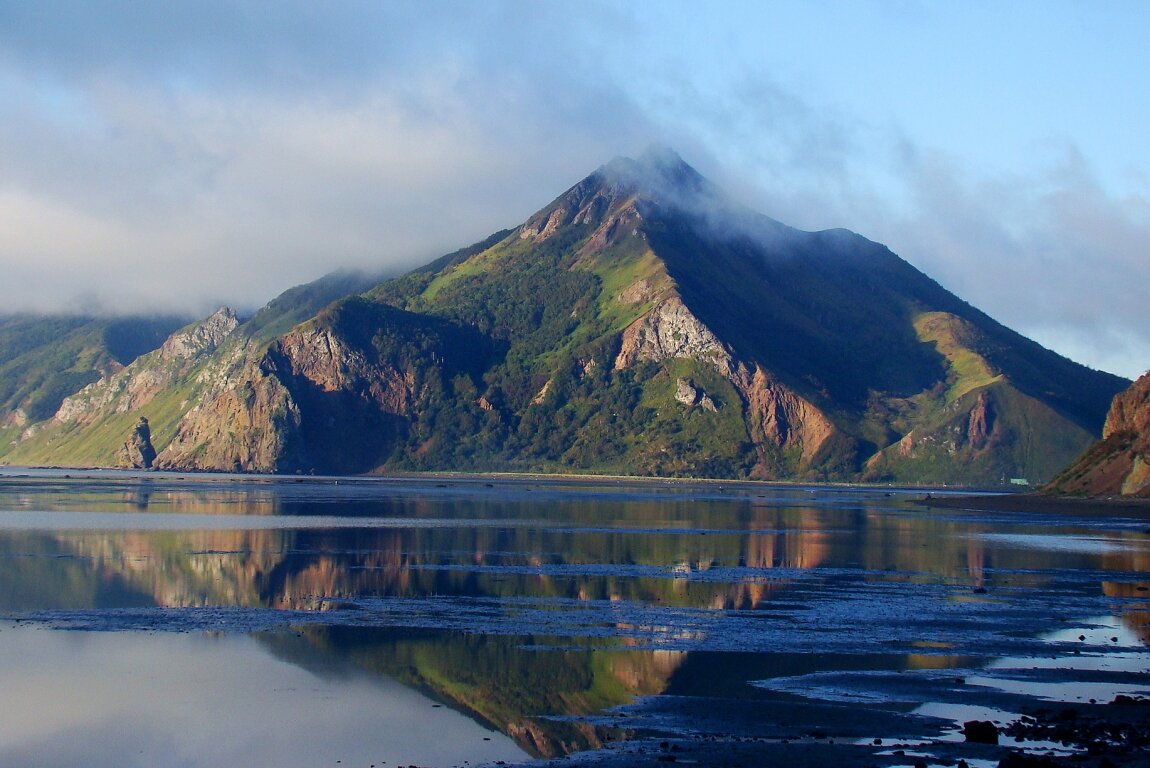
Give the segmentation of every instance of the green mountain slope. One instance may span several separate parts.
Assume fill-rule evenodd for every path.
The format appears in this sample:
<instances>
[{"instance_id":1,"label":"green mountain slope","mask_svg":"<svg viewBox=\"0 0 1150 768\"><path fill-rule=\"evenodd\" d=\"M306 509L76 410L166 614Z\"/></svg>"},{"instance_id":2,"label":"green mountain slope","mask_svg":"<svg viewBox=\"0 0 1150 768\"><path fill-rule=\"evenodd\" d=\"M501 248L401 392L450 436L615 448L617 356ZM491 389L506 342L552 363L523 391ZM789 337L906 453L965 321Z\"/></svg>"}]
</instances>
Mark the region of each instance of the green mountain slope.
<instances>
[{"instance_id":1,"label":"green mountain slope","mask_svg":"<svg viewBox=\"0 0 1150 768\"><path fill-rule=\"evenodd\" d=\"M102 318L76 315L52 317L18 315L0 318L0 445L6 445L28 425L50 418L65 398L90 383L129 364L139 356L158 347L169 334L188 320L171 317L136 317Z\"/></svg>"},{"instance_id":2,"label":"green mountain slope","mask_svg":"<svg viewBox=\"0 0 1150 768\"><path fill-rule=\"evenodd\" d=\"M847 231L801 232L734 204L671 152L654 152L638 160L618 159L595 172L518 226L408 274L336 300L321 311L311 297L368 288L338 280L281 298L172 376L151 397L115 409L90 397L71 426L46 426L43 438L18 445L8 459L106 462L138 416L150 418L160 467L332 473L401 470L514 470L737 477L996 483L1008 478L1047 479L1098 435L1110 398L1128 382L1075 364L1006 329L946 290L880 245ZM125 381L159 363L146 357L123 373Z\"/></svg>"}]
</instances>

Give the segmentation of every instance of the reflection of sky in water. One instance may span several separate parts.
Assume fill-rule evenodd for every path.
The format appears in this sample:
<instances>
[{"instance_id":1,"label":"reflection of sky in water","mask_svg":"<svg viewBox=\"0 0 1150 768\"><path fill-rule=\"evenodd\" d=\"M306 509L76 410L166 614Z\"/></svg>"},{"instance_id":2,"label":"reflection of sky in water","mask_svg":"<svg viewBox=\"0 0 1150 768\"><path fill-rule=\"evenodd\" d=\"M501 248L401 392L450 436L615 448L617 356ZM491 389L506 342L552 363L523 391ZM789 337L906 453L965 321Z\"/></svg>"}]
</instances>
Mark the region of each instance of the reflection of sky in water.
<instances>
[{"instance_id":1,"label":"reflection of sky in water","mask_svg":"<svg viewBox=\"0 0 1150 768\"><path fill-rule=\"evenodd\" d=\"M1134 650L1114 652L1109 648L1144 648L1138 636L1113 616L1101 616L1079 624L1042 635L1042 640L1058 645L1068 643L1081 644L1083 652L1050 656L1006 657L987 663L983 673L964 678L964 686L1028 698L1060 703L1109 702L1118 694L1138 696L1150 695L1150 686L1143 681L1133 683L1114 680L1087 680L1091 673L1131 673L1141 676L1150 668L1150 653ZM986 705L969 705L951 702L927 702L914 710L914 714L952 720L956 727L942 736L942 740L961 741L965 738L956 726L970 720L988 720L1004 725L1018 719L1019 715ZM1027 741L1028 750L1066 752L1060 745L1041 741Z\"/></svg>"},{"instance_id":2,"label":"reflection of sky in water","mask_svg":"<svg viewBox=\"0 0 1150 768\"><path fill-rule=\"evenodd\" d=\"M1150 548L1144 545L1140 546L1132 541L1114 537L1067 535L996 533L984 533L979 535L980 539L989 542L1028 549L1032 549L1079 554L1108 554L1128 550L1145 550Z\"/></svg>"},{"instance_id":3,"label":"reflection of sky in water","mask_svg":"<svg viewBox=\"0 0 1150 768\"><path fill-rule=\"evenodd\" d=\"M524 754L507 738L386 678L352 672L322 678L272 656L251 637L122 633L73 633L7 626L0 629L0 676L4 688L0 703L0 765L77 766L222 765L328 766L335 765L460 765L465 761L524 760Z\"/></svg>"},{"instance_id":4,"label":"reflection of sky in water","mask_svg":"<svg viewBox=\"0 0 1150 768\"><path fill-rule=\"evenodd\" d=\"M455 527L497 527L520 523L524 521L496 520L442 519L414 520L406 518L361 518L338 516L317 516L297 517L277 516L169 514L38 511L1 511L0 516L0 530L42 530L51 531L80 530L84 531L183 530L215 530L232 531L255 530L416 528Z\"/></svg>"},{"instance_id":5,"label":"reflection of sky in water","mask_svg":"<svg viewBox=\"0 0 1150 768\"><path fill-rule=\"evenodd\" d=\"M1033 670L1054 670L1087 672L1144 673L1150 668L1150 653L1133 650L1114 653L1109 648L1144 649L1139 637L1114 616L1101 616L1085 622L1080 626L1067 628L1042 635L1042 639L1057 644L1069 643L1082 645L1082 652L1048 657L1011 657L996 659L985 667L992 676L971 676L967 684L992 688L1001 691L1055 702L1110 701L1118 694L1137 695L1150 694L1150 685L1105 681L1026 679Z\"/></svg>"}]
</instances>

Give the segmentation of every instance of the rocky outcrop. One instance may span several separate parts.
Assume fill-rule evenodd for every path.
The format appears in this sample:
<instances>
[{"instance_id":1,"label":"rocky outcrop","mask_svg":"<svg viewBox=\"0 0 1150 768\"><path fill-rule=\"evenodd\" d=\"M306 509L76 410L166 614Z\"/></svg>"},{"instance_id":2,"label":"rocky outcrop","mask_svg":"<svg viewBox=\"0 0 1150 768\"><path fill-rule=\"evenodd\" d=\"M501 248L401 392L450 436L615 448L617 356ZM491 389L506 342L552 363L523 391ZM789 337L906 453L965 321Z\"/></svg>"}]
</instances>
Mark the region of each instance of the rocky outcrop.
<instances>
[{"instance_id":1,"label":"rocky outcrop","mask_svg":"<svg viewBox=\"0 0 1150 768\"><path fill-rule=\"evenodd\" d=\"M628 368L640 361L659 361L675 358L688 358L711 364L722 373L729 375L731 371L731 355L716 335L686 307L678 296L672 295L625 329L622 335L621 347L614 363L615 370Z\"/></svg>"},{"instance_id":2,"label":"rocky outcrop","mask_svg":"<svg viewBox=\"0 0 1150 768\"><path fill-rule=\"evenodd\" d=\"M773 377L761 365L738 362L717 336L688 309L677 295L673 294L625 329L614 365L616 370L628 368L641 361L660 361L677 358L693 359L711 366L731 382L742 400L749 434L758 448L759 459L754 474L761 477L777 477L792 474L811 462L838 430L820 409ZM679 379L676 384L676 400L689 407L696 405L714 411L718 409L712 398L698 390L687 380ZM784 458L789 453L798 460Z\"/></svg>"},{"instance_id":3,"label":"rocky outcrop","mask_svg":"<svg viewBox=\"0 0 1150 768\"><path fill-rule=\"evenodd\" d=\"M697 389L689 380L680 377L676 383L675 399L688 408L698 406L710 412L718 412L718 407L710 395L701 389Z\"/></svg>"},{"instance_id":4,"label":"rocky outcrop","mask_svg":"<svg viewBox=\"0 0 1150 768\"><path fill-rule=\"evenodd\" d=\"M368 350L354 347L328 327L307 327L292 332L274 345L269 354L274 358L278 358L285 374L319 393L347 393L372 404L383 412L396 415L405 415L411 412L414 396L414 380L409 372L376 357Z\"/></svg>"},{"instance_id":5,"label":"rocky outcrop","mask_svg":"<svg viewBox=\"0 0 1150 768\"><path fill-rule=\"evenodd\" d=\"M979 451L985 450L991 442L997 423L994 409L985 391L981 391L978 396L969 414L967 432L967 442L973 450Z\"/></svg>"},{"instance_id":6,"label":"rocky outcrop","mask_svg":"<svg viewBox=\"0 0 1150 768\"><path fill-rule=\"evenodd\" d=\"M159 349L140 358L118 372L91 384L64 400L54 417L57 422L89 423L105 412L126 413L145 407L160 393L186 377L198 366L212 357L239 325L234 310L224 307L203 321L172 334ZM226 370L233 360L217 361L216 368Z\"/></svg>"},{"instance_id":7,"label":"rocky outcrop","mask_svg":"<svg viewBox=\"0 0 1150 768\"><path fill-rule=\"evenodd\" d=\"M1052 493L1093 496L1122 496L1150 498L1150 372L1141 377L1125 391L1115 396L1104 426L1103 438L1049 484L1045 490Z\"/></svg>"},{"instance_id":8,"label":"rocky outcrop","mask_svg":"<svg viewBox=\"0 0 1150 768\"><path fill-rule=\"evenodd\" d=\"M240 383L203 400L188 412L178 425L174 438L158 457L157 466L161 468L270 473L297 469L306 463L300 438L301 413L291 394L275 375L253 365L238 377Z\"/></svg>"},{"instance_id":9,"label":"rocky outcrop","mask_svg":"<svg viewBox=\"0 0 1150 768\"><path fill-rule=\"evenodd\" d=\"M411 375L349 344L329 327L310 325L296 330L269 346L263 357L228 379L230 383L192 409L179 424L175 437L158 461L164 467L275 473L323 470L342 471L367 471L380 452L380 440L394 438L396 425L387 418L410 415L415 394Z\"/></svg>"},{"instance_id":10,"label":"rocky outcrop","mask_svg":"<svg viewBox=\"0 0 1150 768\"><path fill-rule=\"evenodd\" d=\"M0 420L0 428L12 428L10 427L23 428L28 424L28 420L27 413L22 409L17 408L6 414Z\"/></svg>"},{"instance_id":11,"label":"rocky outcrop","mask_svg":"<svg viewBox=\"0 0 1150 768\"><path fill-rule=\"evenodd\" d=\"M746 417L751 437L759 447L760 460L755 474L766 477L776 477L799 468L782 466L774 452L766 449L772 447L795 453L801 458L800 465L809 465L837 431L830 419L811 402L792 391L757 365L751 368L741 364L731 378L746 403Z\"/></svg>"},{"instance_id":12,"label":"rocky outcrop","mask_svg":"<svg viewBox=\"0 0 1150 768\"><path fill-rule=\"evenodd\" d=\"M521 226L519 232L520 239L541 242L547 240L561 228L573 224L577 225L598 224L597 229L591 240L593 250L601 248L628 224L633 228L637 224L638 214L634 207L624 204L630 201L635 192L633 186L620 179L607 179L601 171L573 187L556 203L535 215Z\"/></svg>"},{"instance_id":13,"label":"rocky outcrop","mask_svg":"<svg viewBox=\"0 0 1150 768\"><path fill-rule=\"evenodd\" d=\"M122 463L126 466L136 469L151 469L157 455L151 441L151 432L147 417L140 417L136 425L131 431L123 447L122 454Z\"/></svg>"},{"instance_id":14,"label":"rocky outcrop","mask_svg":"<svg viewBox=\"0 0 1150 768\"><path fill-rule=\"evenodd\" d=\"M1141 437L1143 442L1150 441L1150 371L1141 377L1125 391L1117 395L1114 399L1103 429L1103 439L1122 433L1129 433Z\"/></svg>"}]
</instances>

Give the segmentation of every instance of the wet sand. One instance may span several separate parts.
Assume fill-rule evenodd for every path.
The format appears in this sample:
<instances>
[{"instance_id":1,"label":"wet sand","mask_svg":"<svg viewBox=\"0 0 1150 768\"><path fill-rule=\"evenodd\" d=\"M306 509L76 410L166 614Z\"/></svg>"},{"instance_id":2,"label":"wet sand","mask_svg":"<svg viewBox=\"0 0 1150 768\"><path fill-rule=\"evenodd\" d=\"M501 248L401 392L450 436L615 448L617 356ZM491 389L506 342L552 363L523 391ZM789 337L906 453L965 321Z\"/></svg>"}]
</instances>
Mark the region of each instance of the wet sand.
<instances>
[{"instance_id":1,"label":"wet sand","mask_svg":"<svg viewBox=\"0 0 1150 768\"><path fill-rule=\"evenodd\" d=\"M1062 513L1088 516L1145 515L1150 521L1150 499L1119 497L1094 498L1046 495L1038 493L1020 493L957 495L932 494L928 492L918 499L918 503L928 507L988 511L1003 511L1027 513Z\"/></svg>"}]
</instances>

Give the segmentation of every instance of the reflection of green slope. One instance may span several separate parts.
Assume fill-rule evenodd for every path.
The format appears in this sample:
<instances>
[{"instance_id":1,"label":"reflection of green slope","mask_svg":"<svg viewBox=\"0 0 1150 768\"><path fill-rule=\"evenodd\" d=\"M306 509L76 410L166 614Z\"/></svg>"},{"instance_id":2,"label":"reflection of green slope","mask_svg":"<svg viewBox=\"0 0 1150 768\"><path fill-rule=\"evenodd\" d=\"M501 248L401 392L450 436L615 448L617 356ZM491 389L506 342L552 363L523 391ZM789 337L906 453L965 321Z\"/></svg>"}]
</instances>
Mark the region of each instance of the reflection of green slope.
<instances>
[{"instance_id":1,"label":"reflection of green slope","mask_svg":"<svg viewBox=\"0 0 1150 768\"><path fill-rule=\"evenodd\" d=\"M686 655L651 651L630 651L605 648L590 650L530 650L534 637L482 636L448 632L333 627L305 629L304 636L317 648L352 660L358 665L427 692L512 737L524 749L537 756L556 756L603 745L604 732L590 725L551 717L591 714L632 701L637 696L662 692L669 676ZM284 648L286 641L270 635L265 642Z\"/></svg>"},{"instance_id":2,"label":"reflection of green slope","mask_svg":"<svg viewBox=\"0 0 1150 768\"><path fill-rule=\"evenodd\" d=\"M139 589L114 568L107 568L75 553L69 545L70 541L39 533L5 533L0 541L0 552L19 554L15 557L5 557L0 568L0 610L13 611L56 609L76 609L154 605L149 592Z\"/></svg>"}]
</instances>

